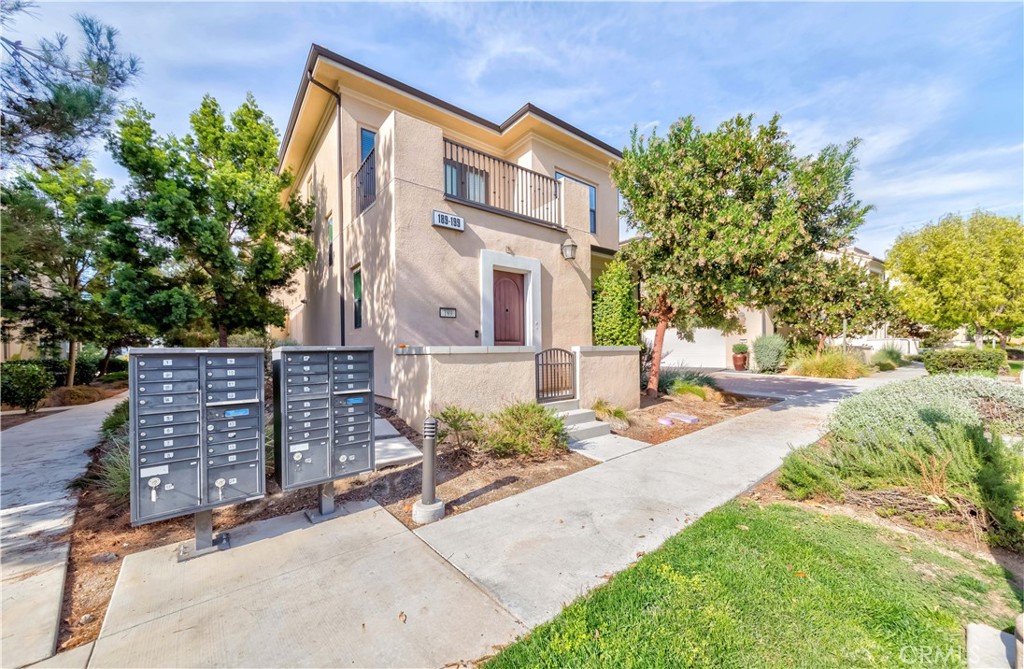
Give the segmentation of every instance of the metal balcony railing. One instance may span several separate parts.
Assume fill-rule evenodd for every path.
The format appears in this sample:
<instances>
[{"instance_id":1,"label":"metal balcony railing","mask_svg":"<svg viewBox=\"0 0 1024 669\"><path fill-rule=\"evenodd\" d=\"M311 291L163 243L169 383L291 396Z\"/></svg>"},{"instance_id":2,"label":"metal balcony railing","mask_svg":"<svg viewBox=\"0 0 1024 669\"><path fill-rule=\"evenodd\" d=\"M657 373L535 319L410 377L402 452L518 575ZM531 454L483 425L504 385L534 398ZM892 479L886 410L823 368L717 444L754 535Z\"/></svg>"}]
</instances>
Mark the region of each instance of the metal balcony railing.
<instances>
[{"instance_id":1,"label":"metal balcony railing","mask_svg":"<svg viewBox=\"0 0 1024 669\"><path fill-rule=\"evenodd\" d=\"M355 178L356 190L357 215L360 214L376 200L376 180L375 157L375 149L371 150L357 170Z\"/></svg>"},{"instance_id":2,"label":"metal balcony railing","mask_svg":"<svg viewBox=\"0 0 1024 669\"><path fill-rule=\"evenodd\" d=\"M561 227L559 201L559 183L553 178L449 140L444 139L445 198L461 203L532 222Z\"/></svg>"}]
</instances>

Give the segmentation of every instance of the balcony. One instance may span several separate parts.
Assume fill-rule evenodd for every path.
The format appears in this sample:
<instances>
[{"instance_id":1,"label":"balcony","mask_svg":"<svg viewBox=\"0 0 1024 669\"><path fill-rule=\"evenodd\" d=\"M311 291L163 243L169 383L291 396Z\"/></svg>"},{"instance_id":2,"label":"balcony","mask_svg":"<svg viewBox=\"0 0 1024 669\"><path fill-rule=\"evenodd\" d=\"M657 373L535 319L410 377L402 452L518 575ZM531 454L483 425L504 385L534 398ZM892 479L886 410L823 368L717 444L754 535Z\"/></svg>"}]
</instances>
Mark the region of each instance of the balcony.
<instances>
[{"instance_id":1,"label":"balcony","mask_svg":"<svg viewBox=\"0 0 1024 669\"><path fill-rule=\"evenodd\" d=\"M376 201L376 174L375 149L372 149L357 170L355 178L357 215L361 214L366 209Z\"/></svg>"},{"instance_id":2,"label":"balcony","mask_svg":"<svg viewBox=\"0 0 1024 669\"><path fill-rule=\"evenodd\" d=\"M559 183L553 178L449 140L444 139L445 199L533 223L560 228Z\"/></svg>"}]
</instances>

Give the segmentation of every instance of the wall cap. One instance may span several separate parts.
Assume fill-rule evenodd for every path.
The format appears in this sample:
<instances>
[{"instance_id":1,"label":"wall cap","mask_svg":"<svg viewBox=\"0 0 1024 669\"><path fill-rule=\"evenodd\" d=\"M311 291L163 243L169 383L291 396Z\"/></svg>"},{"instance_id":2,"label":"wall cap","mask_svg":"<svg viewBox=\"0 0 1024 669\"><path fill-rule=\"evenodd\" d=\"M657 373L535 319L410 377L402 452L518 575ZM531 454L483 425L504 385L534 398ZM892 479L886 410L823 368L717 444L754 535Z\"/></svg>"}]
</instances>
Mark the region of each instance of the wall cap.
<instances>
[{"instance_id":1,"label":"wall cap","mask_svg":"<svg viewBox=\"0 0 1024 669\"><path fill-rule=\"evenodd\" d=\"M444 355L467 354L485 354L536 353L536 348L527 346L418 346L414 347L395 348L395 355Z\"/></svg>"},{"instance_id":2,"label":"wall cap","mask_svg":"<svg viewBox=\"0 0 1024 669\"><path fill-rule=\"evenodd\" d=\"M572 346L571 351L579 353L587 353L591 352L600 353L624 353L628 352L633 353L637 353L641 350L639 346Z\"/></svg>"}]
</instances>

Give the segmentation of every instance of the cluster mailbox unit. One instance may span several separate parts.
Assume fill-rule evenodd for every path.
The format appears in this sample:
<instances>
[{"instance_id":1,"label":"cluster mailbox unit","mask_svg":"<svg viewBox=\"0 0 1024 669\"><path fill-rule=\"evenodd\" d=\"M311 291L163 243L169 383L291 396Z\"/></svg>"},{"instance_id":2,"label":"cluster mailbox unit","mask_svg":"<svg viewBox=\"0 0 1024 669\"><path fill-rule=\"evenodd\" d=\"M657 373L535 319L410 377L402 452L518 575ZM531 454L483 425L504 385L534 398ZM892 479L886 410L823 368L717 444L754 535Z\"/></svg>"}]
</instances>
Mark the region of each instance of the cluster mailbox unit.
<instances>
[{"instance_id":1,"label":"cluster mailbox unit","mask_svg":"<svg viewBox=\"0 0 1024 669\"><path fill-rule=\"evenodd\" d=\"M276 478L283 491L315 485L320 486L320 508L318 514L308 514L312 522L333 514L333 480L371 471L374 467L374 432L373 351L372 347L282 347L272 350L275 395L278 399L275 415L275 438Z\"/></svg>"},{"instance_id":2,"label":"cluster mailbox unit","mask_svg":"<svg viewBox=\"0 0 1024 669\"><path fill-rule=\"evenodd\" d=\"M196 514L196 554L212 548L212 508L262 497L265 493L264 432L264 350L251 348L194 349L145 349L130 349L130 385L131 523L137 525L188 514Z\"/></svg>"}]
</instances>

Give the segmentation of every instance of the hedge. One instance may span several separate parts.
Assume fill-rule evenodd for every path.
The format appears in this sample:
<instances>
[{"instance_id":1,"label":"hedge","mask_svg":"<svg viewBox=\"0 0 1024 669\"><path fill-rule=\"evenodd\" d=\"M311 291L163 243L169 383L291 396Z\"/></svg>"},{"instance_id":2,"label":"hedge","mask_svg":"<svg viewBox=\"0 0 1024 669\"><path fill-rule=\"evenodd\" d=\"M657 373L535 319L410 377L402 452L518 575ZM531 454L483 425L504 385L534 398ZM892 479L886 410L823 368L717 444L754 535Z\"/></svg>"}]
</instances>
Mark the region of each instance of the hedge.
<instances>
[{"instance_id":1,"label":"hedge","mask_svg":"<svg viewBox=\"0 0 1024 669\"><path fill-rule=\"evenodd\" d=\"M996 376L1007 363L1007 356L1004 350L996 349L957 348L926 351L923 355L924 366L929 374L968 373L976 372L989 373Z\"/></svg>"}]
</instances>

